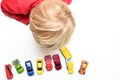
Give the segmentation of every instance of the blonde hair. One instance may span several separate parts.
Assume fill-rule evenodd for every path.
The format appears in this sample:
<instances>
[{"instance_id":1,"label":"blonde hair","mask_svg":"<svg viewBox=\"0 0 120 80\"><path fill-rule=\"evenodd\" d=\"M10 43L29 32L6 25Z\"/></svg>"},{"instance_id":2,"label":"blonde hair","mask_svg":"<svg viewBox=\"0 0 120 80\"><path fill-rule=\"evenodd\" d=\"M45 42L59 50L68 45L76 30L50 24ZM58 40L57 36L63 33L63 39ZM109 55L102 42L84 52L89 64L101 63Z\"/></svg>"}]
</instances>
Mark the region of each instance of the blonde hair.
<instances>
[{"instance_id":1,"label":"blonde hair","mask_svg":"<svg viewBox=\"0 0 120 80\"><path fill-rule=\"evenodd\" d=\"M46 49L53 50L60 48L64 46L68 43L73 32L74 31L75 23L74 19L70 10L67 5L67 4L60 0L45 0L39 4L34 8L32 10L30 14L30 28L36 41L40 44L42 48Z\"/></svg>"}]
</instances>

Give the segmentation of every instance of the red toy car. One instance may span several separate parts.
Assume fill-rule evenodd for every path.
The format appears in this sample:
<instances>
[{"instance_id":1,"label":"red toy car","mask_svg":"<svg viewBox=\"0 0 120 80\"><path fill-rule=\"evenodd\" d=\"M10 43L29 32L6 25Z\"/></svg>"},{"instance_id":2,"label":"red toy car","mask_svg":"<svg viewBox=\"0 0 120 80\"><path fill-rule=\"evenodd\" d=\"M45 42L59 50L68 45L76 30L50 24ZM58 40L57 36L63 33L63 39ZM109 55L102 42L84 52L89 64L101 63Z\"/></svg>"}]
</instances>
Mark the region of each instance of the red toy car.
<instances>
[{"instance_id":1,"label":"red toy car","mask_svg":"<svg viewBox=\"0 0 120 80\"><path fill-rule=\"evenodd\" d=\"M62 67L60 60L60 58L58 54L54 54L56 55L53 55L53 59L55 66L56 70L60 70Z\"/></svg>"},{"instance_id":2,"label":"red toy car","mask_svg":"<svg viewBox=\"0 0 120 80\"><path fill-rule=\"evenodd\" d=\"M46 55L44 58L46 64L46 68L48 72L49 71L52 70L53 66L52 65L52 59L50 55Z\"/></svg>"},{"instance_id":3,"label":"red toy car","mask_svg":"<svg viewBox=\"0 0 120 80\"><path fill-rule=\"evenodd\" d=\"M5 65L5 67L6 75L7 79L12 79L13 78L13 74L11 70L12 70L12 66L9 64Z\"/></svg>"}]
</instances>

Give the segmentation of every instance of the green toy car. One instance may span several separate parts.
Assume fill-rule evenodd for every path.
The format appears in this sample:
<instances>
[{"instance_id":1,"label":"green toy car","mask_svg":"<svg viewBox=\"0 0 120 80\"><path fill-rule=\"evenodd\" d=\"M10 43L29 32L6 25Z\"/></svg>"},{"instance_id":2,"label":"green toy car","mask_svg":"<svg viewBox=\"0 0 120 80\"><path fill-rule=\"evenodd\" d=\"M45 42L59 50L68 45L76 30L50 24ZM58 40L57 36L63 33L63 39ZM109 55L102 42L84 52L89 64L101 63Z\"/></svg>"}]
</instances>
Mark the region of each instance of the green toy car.
<instances>
[{"instance_id":1,"label":"green toy car","mask_svg":"<svg viewBox=\"0 0 120 80\"><path fill-rule=\"evenodd\" d=\"M12 61L12 63L16 69L19 74L20 74L25 71L24 70L24 69L21 65L19 60L17 59L16 59Z\"/></svg>"}]
</instances>

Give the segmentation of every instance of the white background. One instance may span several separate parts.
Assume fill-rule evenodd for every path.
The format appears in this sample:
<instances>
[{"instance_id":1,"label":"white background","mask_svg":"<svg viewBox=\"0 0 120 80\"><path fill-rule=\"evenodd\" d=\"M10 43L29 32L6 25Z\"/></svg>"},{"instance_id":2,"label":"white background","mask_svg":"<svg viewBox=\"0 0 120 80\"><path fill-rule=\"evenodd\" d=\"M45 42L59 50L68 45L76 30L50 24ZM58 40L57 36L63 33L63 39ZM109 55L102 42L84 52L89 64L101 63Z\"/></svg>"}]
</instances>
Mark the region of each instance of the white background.
<instances>
[{"instance_id":1,"label":"white background","mask_svg":"<svg viewBox=\"0 0 120 80\"><path fill-rule=\"evenodd\" d=\"M25 66L24 62L28 60L31 60L33 64L34 72L35 70L35 75L31 77L28 76L26 70L22 74L18 74L15 69L12 65L12 69L14 76L13 80L120 80L119 74L120 74L119 54L120 52L120 4L119 0L73 0L72 4L68 7L70 7L75 19L76 23L76 27L69 44L67 46L72 54L73 58L72 59L74 63L75 71L75 73L71 75L67 73L67 71L64 59L60 52L58 50L50 52L46 52L39 48L38 44L35 41L29 28L29 25L27 26L17 21L6 16L0 11L0 80L7 80L6 77L4 66L6 64L11 64L12 60L16 59L17 58L19 59L23 67L25 68ZM47 72L45 68L45 63L44 66L44 73L41 75L37 75L36 72L36 59L39 58L43 58L44 60L44 55L49 54L54 55L52 54L59 53L62 64L62 68L60 71L56 71L53 63L53 70L49 72ZM81 62L83 59L88 61L89 65L86 71L86 75L80 75L78 72Z\"/></svg>"}]
</instances>

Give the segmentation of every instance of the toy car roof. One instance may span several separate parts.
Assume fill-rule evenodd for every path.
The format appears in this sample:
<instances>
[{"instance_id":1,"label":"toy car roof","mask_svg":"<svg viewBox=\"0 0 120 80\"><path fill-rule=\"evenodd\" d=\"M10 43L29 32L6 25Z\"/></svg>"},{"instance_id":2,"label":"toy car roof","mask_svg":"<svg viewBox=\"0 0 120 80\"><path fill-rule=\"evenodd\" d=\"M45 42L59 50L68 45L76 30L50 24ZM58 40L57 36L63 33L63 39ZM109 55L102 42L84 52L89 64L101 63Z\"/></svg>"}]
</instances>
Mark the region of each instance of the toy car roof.
<instances>
[{"instance_id":1,"label":"toy car roof","mask_svg":"<svg viewBox=\"0 0 120 80\"><path fill-rule=\"evenodd\" d=\"M60 50L64 57L67 59L71 58L72 56L70 52L66 46L61 48L60 49Z\"/></svg>"},{"instance_id":2,"label":"toy car roof","mask_svg":"<svg viewBox=\"0 0 120 80\"><path fill-rule=\"evenodd\" d=\"M21 63L20 62L18 59L14 59L16 60L12 61L12 64L15 66Z\"/></svg>"},{"instance_id":3,"label":"toy car roof","mask_svg":"<svg viewBox=\"0 0 120 80\"><path fill-rule=\"evenodd\" d=\"M46 55L45 58L45 60L51 60L51 56L50 55Z\"/></svg>"}]
</instances>

